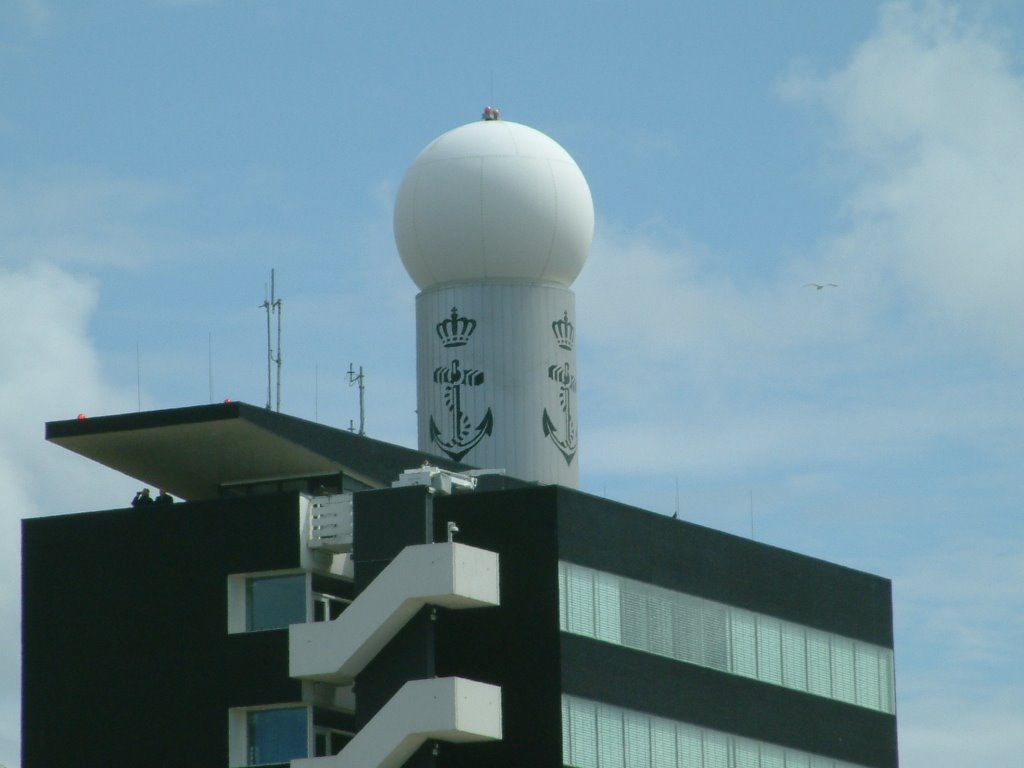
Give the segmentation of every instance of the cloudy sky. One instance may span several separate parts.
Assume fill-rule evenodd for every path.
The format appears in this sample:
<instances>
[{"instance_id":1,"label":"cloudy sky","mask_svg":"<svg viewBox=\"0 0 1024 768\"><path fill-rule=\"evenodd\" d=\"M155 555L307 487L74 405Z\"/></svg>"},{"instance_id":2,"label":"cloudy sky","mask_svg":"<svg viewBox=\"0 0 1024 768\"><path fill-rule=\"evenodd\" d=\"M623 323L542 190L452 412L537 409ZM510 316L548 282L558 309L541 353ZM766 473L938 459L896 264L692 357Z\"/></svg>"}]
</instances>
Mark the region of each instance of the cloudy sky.
<instances>
[{"instance_id":1,"label":"cloudy sky","mask_svg":"<svg viewBox=\"0 0 1024 768\"><path fill-rule=\"evenodd\" d=\"M137 483L43 442L45 421L224 400L266 402L265 286L274 267L284 308L282 411L345 428L358 416L358 396L344 376L351 362L367 373L367 432L376 438L415 445L413 286L399 263L391 235L391 206L404 170L423 146L447 129L476 119L486 103L554 137L576 158L592 187L598 223L591 258L577 282L582 486L588 491L890 577L894 588L900 753L903 768L1018 765L1024 749L1024 407L1024 61L1024 6L1013 0L950 2L559 2L347 3L275 0L2 0L0 15L0 764L19 763L19 519L125 505Z\"/></svg>"}]
</instances>

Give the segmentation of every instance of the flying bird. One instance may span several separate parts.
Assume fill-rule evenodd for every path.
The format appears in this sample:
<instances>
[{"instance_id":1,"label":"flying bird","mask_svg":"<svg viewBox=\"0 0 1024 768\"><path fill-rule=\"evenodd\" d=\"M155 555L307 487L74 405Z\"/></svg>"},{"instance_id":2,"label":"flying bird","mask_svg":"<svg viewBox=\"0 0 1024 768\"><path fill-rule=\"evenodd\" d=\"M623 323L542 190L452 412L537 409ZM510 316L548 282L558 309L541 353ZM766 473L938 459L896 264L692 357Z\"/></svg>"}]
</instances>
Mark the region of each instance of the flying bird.
<instances>
[{"instance_id":1,"label":"flying bird","mask_svg":"<svg viewBox=\"0 0 1024 768\"><path fill-rule=\"evenodd\" d=\"M817 283L809 283L804 285L804 287L814 287L819 291L826 287L838 287L838 285L833 283L827 283L823 284Z\"/></svg>"}]
</instances>

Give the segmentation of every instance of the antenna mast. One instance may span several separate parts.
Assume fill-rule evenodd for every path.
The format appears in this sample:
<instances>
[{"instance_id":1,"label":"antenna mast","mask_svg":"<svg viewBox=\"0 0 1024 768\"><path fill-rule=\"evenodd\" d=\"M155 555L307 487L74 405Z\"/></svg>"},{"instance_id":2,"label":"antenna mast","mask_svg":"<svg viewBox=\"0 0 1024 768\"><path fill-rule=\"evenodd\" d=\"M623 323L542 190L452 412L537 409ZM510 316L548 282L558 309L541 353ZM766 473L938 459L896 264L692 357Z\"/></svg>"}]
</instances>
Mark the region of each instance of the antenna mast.
<instances>
[{"instance_id":1,"label":"antenna mast","mask_svg":"<svg viewBox=\"0 0 1024 768\"><path fill-rule=\"evenodd\" d=\"M348 374L348 382L351 387L354 384L358 383L359 393L359 426L358 435L365 436L365 423L364 392L365 390L363 369L361 365L357 374L355 371L351 362ZM356 431L350 419L350 431Z\"/></svg>"},{"instance_id":2,"label":"antenna mast","mask_svg":"<svg viewBox=\"0 0 1024 768\"><path fill-rule=\"evenodd\" d=\"M212 362L212 332L208 332L208 372L209 394L209 403L213 404L213 394L214 388Z\"/></svg>"},{"instance_id":3,"label":"antenna mast","mask_svg":"<svg viewBox=\"0 0 1024 768\"><path fill-rule=\"evenodd\" d=\"M276 297L275 270L271 269L271 278L270 299L265 298L260 307L265 309L267 318L267 336L268 354L267 363L268 368L267 379L267 398L266 409L270 410L272 406L272 365L276 364L277 373L276 382L276 411L280 413L281 391L281 332L282 300ZM276 355L272 346L271 327L271 314L277 315L277 348Z\"/></svg>"},{"instance_id":4,"label":"antenna mast","mask_svg":"<svg viewBox=\"0 0 1024 768\"><path fill-rule=\"evenodd\" d=\"M137 402L138 412L141 412L141 367L140 346L137 340L136 347L137 369Z\"/></svg>"},{"instance_id":5,"label":"antenna mast","mask_svg":"<svg viewBox=\"0 0 1024 768\"><path fill-rule=\"evenodd\" d=\"M675 479L675 507L674 512L672 516L673 519L679 519L680 510L679 495L679 488L678 475Z\"/></svg>"}]
</instances>

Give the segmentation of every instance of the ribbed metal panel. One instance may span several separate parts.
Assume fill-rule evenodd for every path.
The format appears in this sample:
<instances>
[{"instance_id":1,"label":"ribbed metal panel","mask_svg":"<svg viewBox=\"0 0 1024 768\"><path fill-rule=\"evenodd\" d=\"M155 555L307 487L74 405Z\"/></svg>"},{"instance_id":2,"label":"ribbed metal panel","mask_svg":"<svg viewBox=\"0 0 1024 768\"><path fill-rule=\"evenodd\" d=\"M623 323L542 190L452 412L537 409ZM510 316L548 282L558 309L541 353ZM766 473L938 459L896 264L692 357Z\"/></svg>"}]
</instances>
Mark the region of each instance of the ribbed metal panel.
<instances>
[{"instance_id":1,"label":"ribbed metal panel","mask_svg":"<svg viewBox=\"0 0 1024 768\"><path fill-rule=\"evenodd\" d=\"M417 297L418 432L420 449L484 468L503 468L518 478L576 488L579 482L576 409L575 298L571 290L551 285L519 283L475 283L443 286L425 291Z\"/></svg>"}]
</instances>

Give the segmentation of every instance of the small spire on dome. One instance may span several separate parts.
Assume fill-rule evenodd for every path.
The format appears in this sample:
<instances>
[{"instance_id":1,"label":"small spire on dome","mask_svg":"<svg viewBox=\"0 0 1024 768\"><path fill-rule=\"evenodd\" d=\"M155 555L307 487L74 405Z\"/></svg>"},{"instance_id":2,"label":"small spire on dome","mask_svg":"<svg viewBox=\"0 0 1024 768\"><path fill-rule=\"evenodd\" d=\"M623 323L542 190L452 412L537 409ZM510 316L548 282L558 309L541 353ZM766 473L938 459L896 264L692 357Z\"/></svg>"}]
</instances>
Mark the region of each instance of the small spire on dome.
<instances>
[{"instance_id":1,"label":"small spire on dome","mask_svg":"<svg viewBox=\"0 0 1024 768\"><path fill-rule=\"evenodd\" d=\"M500 119L500 111L493 107L488 105L484 109L482 116L483 121L495 121Z\"/></svg>"}]
</instances>

